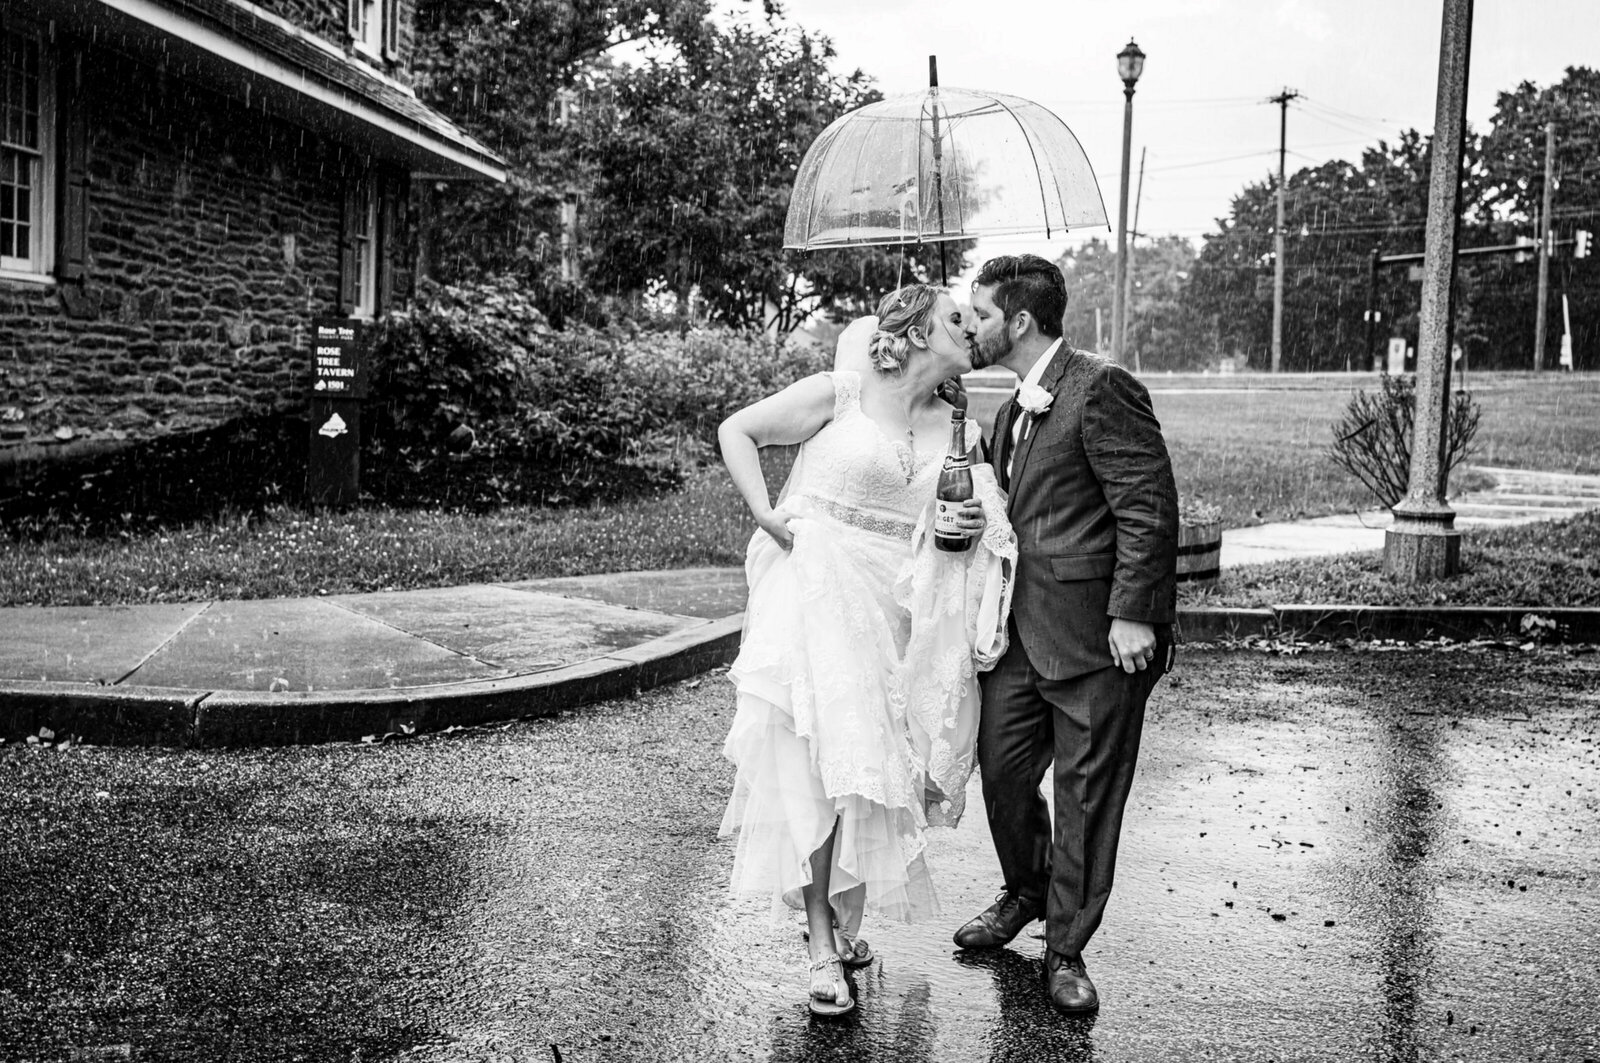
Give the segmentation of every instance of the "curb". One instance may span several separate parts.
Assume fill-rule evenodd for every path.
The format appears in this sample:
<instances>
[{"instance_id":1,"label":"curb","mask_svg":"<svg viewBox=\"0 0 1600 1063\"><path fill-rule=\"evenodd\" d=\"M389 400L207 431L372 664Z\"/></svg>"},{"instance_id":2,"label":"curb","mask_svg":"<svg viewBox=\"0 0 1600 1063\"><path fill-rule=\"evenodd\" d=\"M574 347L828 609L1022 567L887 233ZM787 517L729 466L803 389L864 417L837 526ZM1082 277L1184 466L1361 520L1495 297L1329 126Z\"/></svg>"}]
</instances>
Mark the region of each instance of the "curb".
<instances>
[{"instance_id":1,"label":"curb","mask_svg":"<svg viewBox=\"0 0 1600 1063\"><path fill-rule=\"evenodd\" d=\"M730 661L737 655L743 624L742 613L689 628L601 657L555 669L495 679L421 687L335 692L200 691L153 687L86 687L80 684L14 681L0 688L0 733L13 740L39 733L41 728L91 744L181 746L195 748L255 746L359 740L366 736L443 730L447 727L553 715L570 708L624 695L693 676Z\"/></svg>"},{"instance_id":2,"label":"curb","mask_svg":"<svg viewBox=\"0 0 1600 1063\"><path fill-rule=\"evenodd\" d=\"M501 678L424 687L334 692L201 691L171 688L18 681L0 684L0 734L13 741L47 730L91 744L219 748L345 741L544 716L698 675L735 659L741 642L744 614L740 612L573 665ZM1297 605L1262 608L1180 608L1178 618L1179 641L1186 644L1238 641L1254 637L1325 641L1339 640L1529 639L1524 618L1537 617L1539 641L1600 643L1600 609L1563 607L1380 607L1337 605Z\"/></svg>"},{"instance_id":3,"label":"curb","mask_svg":"<svg viewBox=\"0 0 1600 1063\"><path fill-rule=\"evenodd\" d=\"M1475 639L1529 639L1533 629L1544 642L1600 643L1600 609L1579 607L1481 607L1477 606L1395 607L1311 604L1247 609L1209 608L1180 608L1178 624L1181 642L1212 642L1257 637L1315 641L1387 639L1408 642L1446 638L1460 642Z\"/></svg>"}]
</instances>

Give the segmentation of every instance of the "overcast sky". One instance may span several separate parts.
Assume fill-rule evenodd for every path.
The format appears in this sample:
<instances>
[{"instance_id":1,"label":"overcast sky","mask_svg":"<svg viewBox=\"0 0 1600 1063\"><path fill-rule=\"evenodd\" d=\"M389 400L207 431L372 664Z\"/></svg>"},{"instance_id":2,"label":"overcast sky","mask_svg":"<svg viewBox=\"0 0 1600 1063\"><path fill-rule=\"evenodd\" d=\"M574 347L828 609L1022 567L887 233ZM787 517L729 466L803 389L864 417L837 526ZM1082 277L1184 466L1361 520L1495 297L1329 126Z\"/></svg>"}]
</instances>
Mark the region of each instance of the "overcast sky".
<instances>
[{"instance_id":1,"label":"overcast sky","mask_svg":"<svg viewBox=\"0 0 1600 1063\"><path fill-rule=\"evenodd\" d=\"M1358 159L1361 148L1409 127L1432 133L1443 0L981 0L784 0L789 21L831 37L838 52L837 68L866 70L888 95L926 87L928 54L938 54L941 85L993 90L1029 98L1050 108L1076 132L1099 177L1108 217L1116 224L1123 95L1114 57L1132 36L1148 57L1134 100L1133 175L1136 184L1140 147L1148 148L1139 229L1150 234L1177 233L1198 241L1227 212L1232 194L1276 169L1280 110L1263 100L1289 87L1304 95L1288 112L1288 170L1337 158ZM1600 66L1600 0L1478 0L1475 9L1468 118L1477 129L1486 126L1498 93L1527 80L1542 86L1560 80L1569 65ZM1065 240L980 243L981 255L1029 249L1054 258Z\"/></svg>"}]
</instances>

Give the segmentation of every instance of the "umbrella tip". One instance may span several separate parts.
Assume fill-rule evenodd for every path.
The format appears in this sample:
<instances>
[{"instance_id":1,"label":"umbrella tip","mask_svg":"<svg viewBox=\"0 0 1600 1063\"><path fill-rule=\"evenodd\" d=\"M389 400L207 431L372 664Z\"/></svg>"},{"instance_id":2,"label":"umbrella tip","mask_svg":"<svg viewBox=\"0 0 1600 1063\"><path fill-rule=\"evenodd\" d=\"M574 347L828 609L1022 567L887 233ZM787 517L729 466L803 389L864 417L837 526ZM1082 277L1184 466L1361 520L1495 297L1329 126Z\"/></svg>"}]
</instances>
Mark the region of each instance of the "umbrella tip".
<instances>
[{"instance_id":1,"label":"umbrella tip","mask_svg":"<svg viewBox=\"0 0 1600 1063\"><path fill-rule=\"evenodd\" d=\"M937 88L939 84L938 78L937 59L937 55L929 55L929 84L930 88Z\"/></svg>"}]
</instances>

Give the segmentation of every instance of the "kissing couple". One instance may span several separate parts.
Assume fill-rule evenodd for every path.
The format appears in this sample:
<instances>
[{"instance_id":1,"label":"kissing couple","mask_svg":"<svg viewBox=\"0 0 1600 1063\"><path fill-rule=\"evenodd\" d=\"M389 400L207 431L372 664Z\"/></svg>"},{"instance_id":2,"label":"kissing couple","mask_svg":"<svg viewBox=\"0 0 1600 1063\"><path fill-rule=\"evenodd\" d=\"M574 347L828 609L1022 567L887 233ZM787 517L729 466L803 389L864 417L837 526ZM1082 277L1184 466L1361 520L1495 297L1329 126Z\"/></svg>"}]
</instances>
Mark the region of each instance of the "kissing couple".
<instances>
[{"instance_id":1,"label":"kissing couple","mask_svg":"<svg viewBox=\"0 0 1600 1063\"><path fill-rule=\"evenodd\" d=\"M844 971L877 959L860 931L864 915L909 921L939 912L924 856L928 826L954 824L963 812L967 781L976 763L1003 886L994 904L954 932L960 949L998 949L1036 920L1045 920L1047 994L1062 1013L1093 1012L1100 1004L1083 955L1104 914L1148 696L1171 663L1176 579L1177 497L1169 456L1146 389L1125 369L1062 341L1067 286L1059 268L1036 255L987 261L973 285L970 311L936 286L909 284L884 297L858 368L816 374L732 414L718 429L723 461L759 526L747 550L748 602L741 649L730 671L738 704L724 750L737 772L721 832L738 834L730 886L805 912L810 963L808 1004L819 1015L842 1015L856 1006ZM1021 383L987 441L942 397L963 373L995 364L1014 371ZM936 549L932 532L936 484L948 449L967 451L975 494L954 510L954 525L975 542L962 553ZM759 462L759 447L799 444L792 471L774 506ZM1054 822L1040 784L1053 766Z\"/></svg>"}]
</instances>

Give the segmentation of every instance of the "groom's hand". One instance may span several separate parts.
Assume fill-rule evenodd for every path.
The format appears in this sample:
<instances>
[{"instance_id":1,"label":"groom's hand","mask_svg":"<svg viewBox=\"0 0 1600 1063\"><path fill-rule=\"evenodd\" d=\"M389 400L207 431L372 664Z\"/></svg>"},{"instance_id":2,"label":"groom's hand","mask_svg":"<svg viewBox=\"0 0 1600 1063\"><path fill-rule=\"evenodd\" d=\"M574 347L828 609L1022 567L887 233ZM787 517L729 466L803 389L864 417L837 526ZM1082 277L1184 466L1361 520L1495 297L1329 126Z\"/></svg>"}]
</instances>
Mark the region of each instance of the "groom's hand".
<instances>
[{"instance_id":1,"label":"groom's hand","mask_svg":"<svg viewBox=\"0 0 1600 1063\"><path fill-rule=\"evenodd\" d=\"M1112 618L1108 641L1111 654L1116 665L1129 674L1145 670L1151 665L1156 651L1156 638L1154 625L1120 618Z\"/></svg>"}]
</instances>

